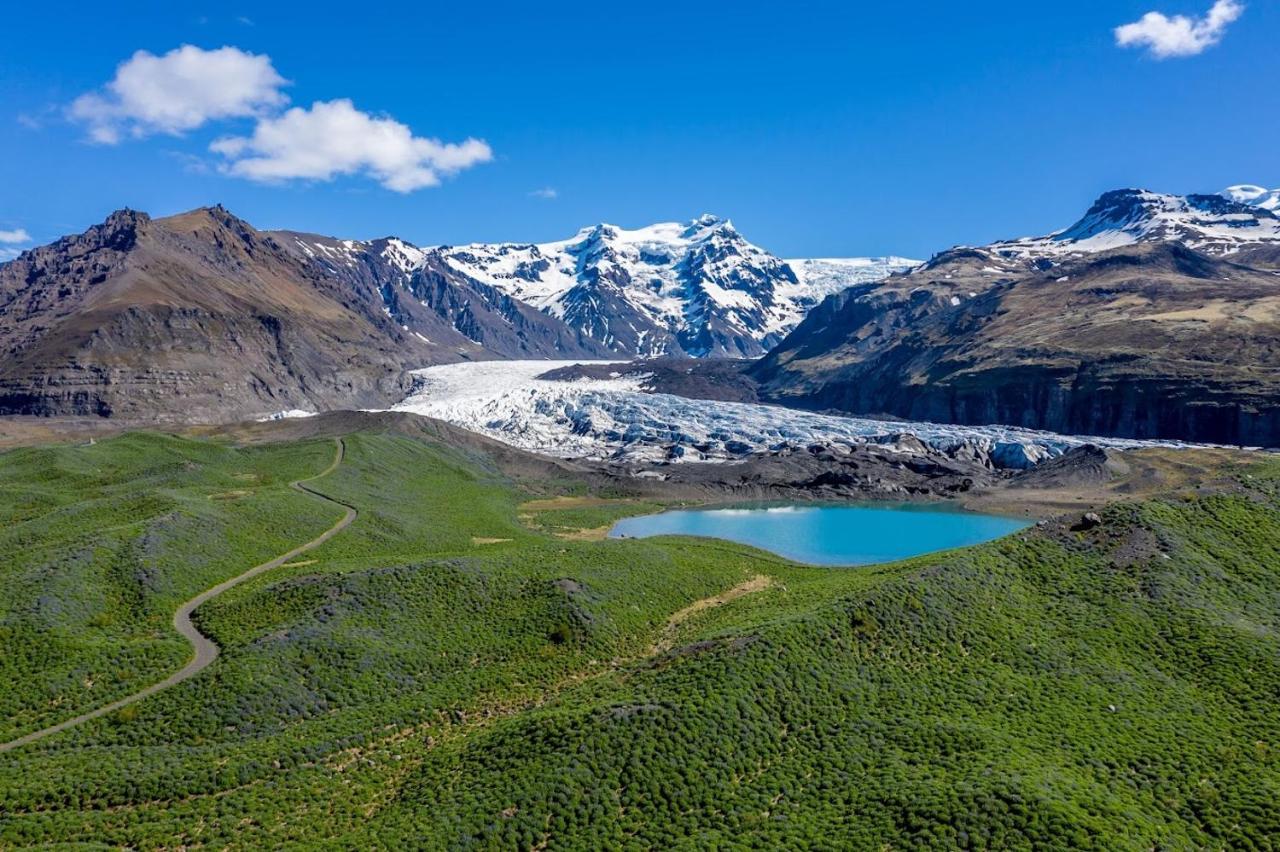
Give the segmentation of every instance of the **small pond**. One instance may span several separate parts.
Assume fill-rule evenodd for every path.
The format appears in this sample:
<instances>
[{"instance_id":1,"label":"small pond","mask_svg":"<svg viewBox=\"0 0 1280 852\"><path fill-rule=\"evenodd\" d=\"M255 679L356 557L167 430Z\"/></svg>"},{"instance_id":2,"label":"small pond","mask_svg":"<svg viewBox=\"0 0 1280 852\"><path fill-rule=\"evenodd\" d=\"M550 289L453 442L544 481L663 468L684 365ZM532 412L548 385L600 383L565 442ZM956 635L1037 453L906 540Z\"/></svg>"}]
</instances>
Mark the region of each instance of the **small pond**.
<instances>
[{"instance_id":1,"label":"small pond","mask_svg":"<svg viewBox=\"0 0 1280 852\"><path fill-rule=\"evenodd\" d=\"M820 565L847 566L887 562L938 551L978 544L1003 536L1029 526L1025 520L950 510L933 506L909 505L805 505L797 505L667 511L659 514L626 518L616 523L610 532L611 538L683 535L724 539L757 547L799 562Z\"/></svg>"}]
</instances>

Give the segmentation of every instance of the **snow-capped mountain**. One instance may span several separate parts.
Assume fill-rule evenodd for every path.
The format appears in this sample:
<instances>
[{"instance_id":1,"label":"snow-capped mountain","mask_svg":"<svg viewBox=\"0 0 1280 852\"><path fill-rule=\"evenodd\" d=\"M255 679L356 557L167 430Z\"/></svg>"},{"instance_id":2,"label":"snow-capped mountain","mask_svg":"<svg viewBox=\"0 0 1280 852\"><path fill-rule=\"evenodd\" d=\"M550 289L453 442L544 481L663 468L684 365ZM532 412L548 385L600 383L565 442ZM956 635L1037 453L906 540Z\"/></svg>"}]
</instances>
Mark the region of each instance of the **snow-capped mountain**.
<instances>
[{"instance_id":1,"label":"snow-capped mountain","mask_svg":"<svg viewBox=\"0 0 1280 852\"><path fill-rule=\"evenodd\" d=\"M757 357L782 339L825 297L853 285L876 281L917 266L920 262L896 257L784 261L743 238L728 220L706 215L687 223L662 223L630 231L607 223L584 228L568 240L539 244L477 244L420 248L394 237L371 241L340 240L280 231L281 241L334 274L356 278L381 294L387 313L412 332L418 330L413 316L424 308L444 318L469 342L482 344L508 357L546 352L545 342L554 342L563 355L608 354L644 357L666 355ZM530 316L542 316L539 346L525 345ZM507 325L521 324L514 339L508 340L510 329L492 321L495 314ZM465 295L451 299L451 288Z\"/></svg>"},{"instance_id":2,"label":"snow-capped mountain","mask_svg":"<svg viewBox=\"0 0 1280 852\"><path fill-rule=\"evenodd\" d=\"M1280 439L1280 309L1280 219L1272 211L1218 195L1173 196L1129 189L1105 193L1074 225L1048 236L945 250L915 271L840 293L817 306L786 340L746 371L759 398L797 407L952 423L1003 423L1062 432L1144 438L1175 438L1240 445L1276 446Z\"/></svg>"},{"instance_id":3,"label":"snow-capped mountain","mask_svg":"<svg viewBox=\"0 0 1280 852\"><path fill-rule=\"evenodd\" d=\"M542 244L480 244L432 249L449 267L464 276L488 284L555 317L614 350L643 356L666 355L756 357L778 342L803 319L808 310L829 293L913 267L917 262L896 258L786 262L744 239L728 220L706 215L687 223L663 223L630 231L607 223L585 228L568 240Z\"/></svg>"},{"instance_id":4,"label":"snow-capped mountain","mask_svg":"<svg viewBox=\"0 0 1280 852\"><path fill-rule=\"evenodd\" d=\"M1273 189L1269 190L1257 185L1244 184L1229 187L1220 194L1237 202L1262 208L1273 212L1280 211L1280 189Z\"/></svg>"},{"instance_id":5,"label":"snow-capped mountain","mask_svg":"<svg viewBox=\"0 0 1280 852\"><path fill-rule=\"evenodd\" d=\"M1251 195L1244 191L1235 195L1169 195L1134 189L1121 189L1102 195L1079 221L1064 230L1043 237L1018 239L993 243L989 249L1007 258L1035 258L1100 252L1138 243L1176 242L1206 254L1225 255L1253 246L1280 243L1280 218L1266 206L1269 202L1264 191ZM1262 204L1237 200L1245 195Z\"/></svg>"}]
</instances>

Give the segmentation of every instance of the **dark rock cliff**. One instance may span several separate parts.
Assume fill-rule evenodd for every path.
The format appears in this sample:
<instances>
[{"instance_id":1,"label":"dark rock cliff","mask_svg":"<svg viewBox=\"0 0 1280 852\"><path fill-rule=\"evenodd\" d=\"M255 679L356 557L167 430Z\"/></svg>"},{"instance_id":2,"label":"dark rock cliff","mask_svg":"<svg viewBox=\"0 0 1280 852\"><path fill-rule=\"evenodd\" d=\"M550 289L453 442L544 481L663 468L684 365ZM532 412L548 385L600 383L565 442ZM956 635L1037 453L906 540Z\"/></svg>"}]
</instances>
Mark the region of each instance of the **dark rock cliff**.
<instances>
[{"instance_id":1,"label":"dark rock cliff","mask_svg":"<svg viewBox=\"0 0 1280 852\"><path fill-rule=\"evenodd\" d=\"M959 252L939 258L917 272L876 285L847 291L824 302L777 348L748 371L765 399L806 408L969 424L1004 424L1078 434L1272 446L1280 445L1280 279L1271 271L1200 254L1173 242L1129 247L1045 266L1008 264L994 275L991 258L980 252Z\"/></svg>"}]
</instances>

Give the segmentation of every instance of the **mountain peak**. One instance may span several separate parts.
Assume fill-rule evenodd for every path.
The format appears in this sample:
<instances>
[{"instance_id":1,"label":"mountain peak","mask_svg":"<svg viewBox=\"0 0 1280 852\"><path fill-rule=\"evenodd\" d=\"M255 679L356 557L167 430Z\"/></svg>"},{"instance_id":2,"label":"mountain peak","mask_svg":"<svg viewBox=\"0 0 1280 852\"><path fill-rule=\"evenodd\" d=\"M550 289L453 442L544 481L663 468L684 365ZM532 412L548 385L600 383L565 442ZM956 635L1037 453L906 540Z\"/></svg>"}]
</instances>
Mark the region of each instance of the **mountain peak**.
<instances>
[{"instance_id":1,"label":"mountain peak","mask_svg":"<svg viewBox=\"0 0 1280 852\"><path fill-rule=\"evenodd\" d=\"M1067 228L1044 237L1001 241L988 248L1005 257L1041 258L1063 254L1100 252L1142 242L1176 242L1198 251L1211 254L1227 254L1249 246L1280 243L1280 220L1270 209L1242 202L1227 194L1207 195L1172 195L1132 187L1103 193L1078 221Z\"/></svg>"},{"instance_id":2,"label":"mountain peak","mask_svg":"<svg viewBox=\"0 0 1280 852\"><path fill-rule=\"evenodd\" d=\"M444 266L569 323L584 336L619 351L648 356L668 354L757 357L798 324L810 307L832 291L885 276L913 265L878 262L832 261L806 269L802 279L792 266L745 239L726 218L707 213L685 222L667 221L628 230L604 223L584 228L569 240L533 245L499 244L436 249Z\"/></svg>"},{"instance_id":3,"label":"mountain peak","mask_svg":"<svg viewBox=\"0 0 1280 852\"><path fill-rule=\"evenodd\" d=\"M737 233L730 220L710 213L705 213L690 221L681 235L687 239L695 239L709 234L713 232Z\"/></svg>"},{"instance_id":4,"label":"mountain peak","mask_svg":"<svg viewBox=\"0 0 1280 852\"><path fill-rule=\"evenodd\" d=\"M237 216L220 204L204 206L155 220L159 224L174 229L194 229L211 226L229 229L241 235L256 233L252 225Z\"/></svg>"},{"instance_id":5,"label":"mountain peak","mask_svg":"<svg viewBox=\"0 0 1280 852\"><path fill-rule=\"evenodd\" d=\"M1236 202L1263 209L1272 212L1280 212L1280 189L1267 189L1261 186L1250 184L1242 184L1229 187L1219 194Z\"/></svg>"}]
</instances>

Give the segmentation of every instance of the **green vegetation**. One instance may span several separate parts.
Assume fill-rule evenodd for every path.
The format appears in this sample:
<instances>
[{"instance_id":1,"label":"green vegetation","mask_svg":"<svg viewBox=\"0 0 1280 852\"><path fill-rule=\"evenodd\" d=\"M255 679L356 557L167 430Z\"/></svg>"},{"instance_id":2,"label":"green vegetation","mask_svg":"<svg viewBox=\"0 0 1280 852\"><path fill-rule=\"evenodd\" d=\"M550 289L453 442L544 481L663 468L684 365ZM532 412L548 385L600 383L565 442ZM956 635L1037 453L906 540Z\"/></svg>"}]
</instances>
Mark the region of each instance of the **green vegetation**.
<instances>
[{"instance_id":1,"label":"green vegetation","mask_svg":"<svg viewBox=\"0 0 1280 852\"><path fill-rule=\"evenodd\" d=\"M731 544L681 539L590 541L562 536L650 506L616 501L541 505L474 455L404 437L360 433L346 438L347 461L316 488L361 510L351 527L297 562L231 590L196 613L224 653L200 676L102 719L0 756L0 848L59 843L130 847L573 848L1275 848L1280 814L1280 465L1257 466L1235 489L1107 509L1102 526L1080 533L1054 524L969 550L857 571L807 568ZM334 509L286 487L329 463L331 441L247 448L135 434L91 447L18 451L0 456L0 612L7 738L69 716L179 668L187 648L167 630L172 608L192 594L315 535L333 522Z\"/></svg>"},{"instance_id":2,"label":"green vegetation","mask_svg":"<svg viewBox=\"0 0 1280 852\"><path fill-rule=\"evenodd\" d=\"M565 537L603 536L615 522L626 517L659 512L673 504L627 499L595 500L588 498L565 498L561 500L548 500L532 501L521 507L521 517L536 529Z\"/></svg>"},{"instance_id":3,"label":"green vegetation","mask_svg":"<svg viewBox=\"0 0 1280 852\"><path fill-rule=\"evenodd\" d=\"M0 459L0 670L0 741L69 718L160 679L183 664L190 648L169 626L176 606L200 591L265 560L331 524L333 511L288 489L288 482L322 468L333 447L327 442L245 451L151 435L132 435L92 447L12 451Z\"/></svg>"}]
</instances>

